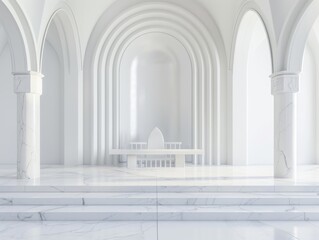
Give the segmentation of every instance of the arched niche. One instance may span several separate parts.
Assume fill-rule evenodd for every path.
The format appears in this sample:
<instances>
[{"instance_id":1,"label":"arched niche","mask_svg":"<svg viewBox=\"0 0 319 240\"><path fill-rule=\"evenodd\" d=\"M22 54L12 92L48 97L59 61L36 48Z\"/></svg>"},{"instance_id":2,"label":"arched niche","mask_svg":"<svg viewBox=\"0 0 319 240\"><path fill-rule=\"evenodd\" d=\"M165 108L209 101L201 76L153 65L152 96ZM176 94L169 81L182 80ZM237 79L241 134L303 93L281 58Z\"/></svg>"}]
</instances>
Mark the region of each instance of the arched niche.
<instances>
[{"instance_id":1,"label":"arched niche","mask_svg":"<svg viewBox=\"0 0 319 240\"><path fill-rule=\"evenodd\" d=\"M271 82L269 78L272 71L271 53L270 49L268 36L263 23L259 15L254 11L248 11L243 17L240 24L236 40L233 68L233 127L233 158L233 165L258 165L273 164L273 130L273 98L271 94Z\"/></svg>"},{"instance_id":2,"label":"arched niche","mask_svg":"<svg viewBox=\"0 0 319 240\"><path fill-rule=\"evenodd\" d=\"M52 21L46 37L43 54L42 68L42 72L45 76L43 83L43 87L41 99L41 132L41 145L40 154L41 164L64 164L64 80L64 71L65 66L64 62L61 42L55 21Z\"/></svg>"},{"instance_id":3,"label":"arched niche","mask_svg":"<svg viewBox=\"0 0 319 240\"><path fill-rule=\"evenodd\" d=\"M168 34L160 33L150 33L141 36L133 41L126 50L121 60L120 73L120 146L126 149L131 141L146 141L150 133L154 127L158 127L163 133L166 141L182 142L184 148L192 148L192 138L194 129L192 129L192 93L191 89L192 83L192 68L188 53L182 44L176 39Z\"/></svg>"},{"instance_id":4,"label":"arched niche","mask_svg":"<svg viewBox=\"0 0 319 240\"><path fill-rule=\"evenodd\" d=\"M41 162L45 164L54 164L75 165L82 164L82 96L82 76L81 53L76 23L71 10L64 6L53 13L48 23L43 36L40 59L40 66L45 77L43 81L43 93L41 101Z\"/></svg>"},{"instance_id":5,"label":"arched niche","mask_svg":"<svg viewBox=\"0 0 319 240\"><path fill-rule=\"evenodd\" d=\"M118 98L120 65L121 58L127 46L135 39L144 34L155 32L161 32L172 36L179 40L187 50L191 59L193 84L192 89L192 95L194 99L192 108L196 117L192 123L192 129L195 129L193 147L205 149L205 153L203 159L194 159L194 164L207 165L225 163L226 139L226 111L222 111L222 106L226 106L225 97L227 82L220 79L226 79L226 61L224 45L218 29L214 21L204 8L192 1L186 0L151 1L139 0L134 1L122 0L113 4L104 12L93 30L87 46L84 68L84 144L85 164L118 164L117 159L112 159L108 150L120 147L119 102Z\"/></svg>"}]
</instances>

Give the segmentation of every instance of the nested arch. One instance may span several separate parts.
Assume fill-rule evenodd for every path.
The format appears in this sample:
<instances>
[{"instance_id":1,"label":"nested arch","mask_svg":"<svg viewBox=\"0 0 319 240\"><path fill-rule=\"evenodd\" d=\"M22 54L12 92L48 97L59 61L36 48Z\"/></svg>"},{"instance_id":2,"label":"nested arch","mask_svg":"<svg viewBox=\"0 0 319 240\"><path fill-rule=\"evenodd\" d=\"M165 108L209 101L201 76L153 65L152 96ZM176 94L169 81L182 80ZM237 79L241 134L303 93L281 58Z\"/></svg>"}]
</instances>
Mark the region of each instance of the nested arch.
<instances>
[{"instance_id":1,"label":"nested arch","mask_svg":"<svg viewBox=\"0 0 319 240\"><path fill-rule=\"evenodd\" d=\"M215 124L220 124L219 114L214 114L218 120L212 121L213 114L204 115L205 109L218 111L220 100L214 101L208 101L218 96L217 92L221 86L218 82L224 72L222 68L224 57L217 49L210 31L188 10L174 4L153 1L149 2L139 1L141 3L125 11L107 26L97 40L98 44L89 44L84 71L85 71L85 79L92 79L85 88L89 91L85 93L86 101L86 111L90 113L85 125L85 138L86 158L89 163L104 162L106 158L108 149L118 147L118 128L117 124L118 114L118 101L116 95L118 88L119 63L126 45L135 38L142 34L157 31L171 34L182 42L189 50L189 54L193 59L192 69L195 95L198 96L192 107L197 113L193 122L195 131L194 138L195 146L202 147L206 144L218 148L220 135L216 134L198 135L198 131L202 133L206 123L209 129L219 129ZM205 154L212 156L214 151L210 149ZM209 157L209 161L219 159L216 157ZM92 39L96 34L94 30ZM107 103L106 109L103 102ZM207 90L205 94L199 94ZM207 164L203 160L201 164ZM212 144L213 140L217 144Z\"/></svg>"}]
</instances>

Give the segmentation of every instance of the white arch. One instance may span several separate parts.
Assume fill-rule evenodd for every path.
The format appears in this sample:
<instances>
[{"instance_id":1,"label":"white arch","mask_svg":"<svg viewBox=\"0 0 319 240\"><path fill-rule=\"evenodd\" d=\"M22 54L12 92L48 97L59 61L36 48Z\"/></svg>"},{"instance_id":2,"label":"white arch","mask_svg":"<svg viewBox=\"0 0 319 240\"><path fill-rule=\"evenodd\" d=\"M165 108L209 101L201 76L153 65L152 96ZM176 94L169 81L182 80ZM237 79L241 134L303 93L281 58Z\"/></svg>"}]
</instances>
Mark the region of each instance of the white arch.
<instances>
[{"instance_id":1,"label":"white arch","mask_svg":"<svg viewBox=\"0 0 319 240\"><path fill-rule=\"evenodd\" d=\"M12 67L13 72L19 72L38 71L37 64L36 48L35 45L34 37L27 20L19 5L14 1L2 0L4 1L0 1L0 23L2 23L5 30L7 34L11 52Z\"/></svg>"},{"instance_id":2,"label":"white arch","mask_svg":"<svg viewBox=\"0 0 319 240\"><path fill-rule=\"evenodd\" d=\"M63 50L67 53L65 57L67 61L69 72L71 67L70 63L71 59L69 58L73 57L72 62L78 64L74 66L81 70L82 68L82 52L80 44L80 40L78 28L76 20L74 14L71 9L70 6L63 2L56 6L54 11L47 22L43 31L41 41L41 45L39 53L39 69L43 68L42 67L43 52L47 34L52 21L57 19L60 24L59 32L61 33L61 36L65 38L67 46Z\"/></svg>"},{"instance_id":3,"label":"white arch","mask_svg":"<svg viewBox=\"0 0 319 240\"><path fill-rule=\"evenodd\" d=\"M48 31L52 22L55 21L62 47L63 60L64 66L64 146L64 165L75 165L83 163L83 126L82 122L83 114L83 103L82 60L82 56L78 29L75 17L70 7L65 3L61 3L56 6L55 10L50 17L43 31L39 56L39 69L42 69L43 56L44 48ZM45 79L43 83L45 85Z\"/></svg>"},{"instance_id":4,"label":"white arch","mask_svg":"<svg viewBox=\"0 0 319 240\"><path fill-rule=\"evenodd\" d=\"M227 123L228 133L228 139L227 143L228 147L228 155L227 159L229 164L232 164L233 160L233 136L234 138L233 130L234 132L233 125L233 81L233 73L232 73L234 66L234 59L239 29L241 25L243 19L249 11L253 11L258 17L262 23L266 32L268 38L271 54L272 68L274 71L276 64L276 58L273 56L276 56L277 48L275 33L272 23L267 19L266 15L256 2L252 1L248 1L243 3L239 9L236 20L234 24L234 29L230 54L228 67L231 73L231 77L228 78L229 83L228 94L227 93L228 99L227 98L228 105L227 109L228 115Z\"/></svg>"},{"instance_id":5,"label":"white arch","mask_svg":"<svg viewBox=\"0 0 319 240\"><path fill-rule=\"evenodd\" d=\"M90 162L98 162L99 157L103 159L106 151L105 147L106 135L113 136L113 133L107 132L113 128L103 129L102 125L105 121L105 117L109 117L110 122L116 122L116 116L111 117L104 114L108 111L113 112L111 105L109 109L104 109L99 102L105 100L106 95L102 92L98 92L97 89L106 89L104 76L113 81L118 78L118 69L121 53L125 48L123 45L127 44L139 34L146 31L156 31L167 32L173 35L183 42L196 49L191 55L197 56L195 63L199 64L200 68L193 69L197 78L204 79L206 75L209 80L207 84L214 89L214 95L216 99L214 107L216 120L214 124L220 124L220 113L217 118L220 101L218 94L215 93L220 86L218 82L221 75L226 74L221 67L224 62L225 58L223 45L219 50L214 44L215 40L211 33L191 11L175 4L166 2L146 1L138 1L126 1L126 5L121 6L129 10L119 12L123 13L109 24L107 18L112 17L108 11L102 16L91 36L86 54L84 71L86 80L90 80L84 89L88 90L85 94L86 98L86 111L90 112L90 118L85 120L85 135L86 159ZM219 136L217 132L214 139L216 144L212 144L218 149L220 142ZM205 141L212 143L212 135L205 139L200 139L204 145ZM115 10L120 11L118 4L110 8L114 15ZM110 85L108 89L111 95L110 89L117 91L115 85ZM200 120L202 128L205 123L204 116L202 115ZM205 119L207 123L211 124L211 120L212 114ZM112 66L116 68L104 71L104 66L108 67ZM222 43L220 38L215 42ZM204 81L200 86L204 89ZM203 103L205 99L197 99ZM214 130L220 128L214 125ZM110 142L117 142L116 138ZM109 102L114 101L113 96ZM215 74L210 79L210 74ZM218 35L218 31L213 34ZM93 97L98 95L98 99ZM218 154L216 150L213 154ZM201 109L202 114L205 110ZM207 101L211 104L213 101ZM216 27L213 23L211 26ZM212 71L212 66L215 71Z\"/></svg>"},{"instance_id":6,"label":"white arch","mask_svg":"<svg viewBox=\"0 0 319 240\"><path fill-rule=\"evenodd\" d=\"M232 39L232 43L229 61L229 69L232 70L233 68L234 60L234 56L237 39L239 28L243 19L247 12L251 11L255 12L263 24L264 27L267 35L270 47L272 60L272 68L274 69L276 59L274 58L276 51L276 42L275 33L273 28L271 24L267 19L261 8L255 3L257 2L249 1L243 4L240 9L235 22L234 26L234 30Z\"/></svg>"},{"instance_id":7,"label":"white arch","mask_svg":"<svg viewBox=\"0 0 319 240\"><path fill-rule=\"evenodd\" d=\"M307 39L310 31L314 23L319 17L319 1L312 0L303 2L302 1L303 5L298 9L299 11L297 16L293 16L294 21L291 29L286 30L283 34L283 39L280 43L280 54L281 58L279 63L280 71L296 72L299 73L302 68L303 55Z\"/></svg>"}]
</instances>

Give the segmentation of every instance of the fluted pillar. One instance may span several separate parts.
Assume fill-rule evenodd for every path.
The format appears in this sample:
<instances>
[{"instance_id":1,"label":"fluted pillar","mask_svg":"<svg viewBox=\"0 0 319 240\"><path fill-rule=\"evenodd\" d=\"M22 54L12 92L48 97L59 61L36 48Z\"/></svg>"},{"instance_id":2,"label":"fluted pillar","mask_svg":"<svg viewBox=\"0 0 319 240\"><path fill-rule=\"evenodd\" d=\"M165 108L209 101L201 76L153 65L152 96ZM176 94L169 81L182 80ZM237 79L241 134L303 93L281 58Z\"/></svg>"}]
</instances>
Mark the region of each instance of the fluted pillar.
<instances>
[{"instance_id":1,"label":"fluted pillar","mask_svg":"<svg viewBox=\"0 0 319 240\"><path fill-rule=\"evenodd\" d=\"M36 72L29 72L25 73L14 73L14 89L17 96L17 145L17 179L32 179L40 177L40 97L42 93L42 81L43 75Z\"/></svg>"},{"instance_id":2,"label":"fluted pillar","mask_svg":"<svg viewBox=\"0 0 319 240\"><path fill-rule=\"evenodd\" d=\"M272 75L272 93L274 96L274 138L274 177L279 178L295 178L297 158L297 127L296 104L297 106L296 98L296 94L299 90L299 74L287 72L279 72Z\"/></svg>"}]
</instances>

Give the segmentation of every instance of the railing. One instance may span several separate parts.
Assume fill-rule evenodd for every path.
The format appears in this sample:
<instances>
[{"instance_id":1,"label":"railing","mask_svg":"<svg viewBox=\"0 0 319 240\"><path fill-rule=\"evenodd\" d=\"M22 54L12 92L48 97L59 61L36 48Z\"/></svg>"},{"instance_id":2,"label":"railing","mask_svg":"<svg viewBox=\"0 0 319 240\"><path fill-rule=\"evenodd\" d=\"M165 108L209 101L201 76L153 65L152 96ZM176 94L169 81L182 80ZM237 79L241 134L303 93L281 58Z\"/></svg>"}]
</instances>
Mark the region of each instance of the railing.
<instances>
[{"instance_id":1,"label":"railing","mask_svg":"<svg viewBox=\"0 0 319 240\"><path fill-rule=\"evenodd\" d=\"M145 142L131 142L130 145L130 149L147 149L147 143Z\"/></svg>"},{"instance_id":2,"label":"railing","mask_svg":"<svg viewBox=\"0 0 319 240\"><path fill-rule=\"evenodd\" d=\"M166 168L175 167L175 155L163 155L157 156L151 155L153 156L143 155L139 155L137 161L137 167L140 168L155 168L157 167L162 168ZM164 149L181 149L183 143L179 142L165 142L164 145ZM130 145L130 149L138 150L141 149L147 149L147 143L145 142L131 142Z\"/></svg>"}]
</instances>

